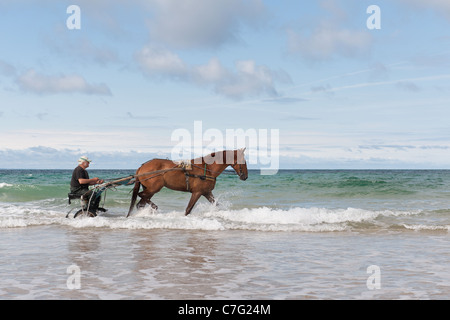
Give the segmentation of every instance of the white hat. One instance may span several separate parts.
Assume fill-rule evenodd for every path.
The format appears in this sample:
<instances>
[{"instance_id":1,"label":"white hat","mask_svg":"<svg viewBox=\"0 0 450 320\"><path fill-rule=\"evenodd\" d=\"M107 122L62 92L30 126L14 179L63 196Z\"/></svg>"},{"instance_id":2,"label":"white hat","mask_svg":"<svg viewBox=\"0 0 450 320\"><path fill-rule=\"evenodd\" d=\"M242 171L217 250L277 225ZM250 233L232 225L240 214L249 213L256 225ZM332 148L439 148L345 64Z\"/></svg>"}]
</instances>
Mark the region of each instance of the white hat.
<instances>
[{"instance_id":1,"label":"white hat","mask_svg":"<svg viewBox=\"0 0 450 320\"><path fill-rule=\"evenodd\" d=\"M85 161L90 163L92 160L91 160L86 156L81 156L78 161L80 163L84 162Z\"/></svg>"}]
</instances>

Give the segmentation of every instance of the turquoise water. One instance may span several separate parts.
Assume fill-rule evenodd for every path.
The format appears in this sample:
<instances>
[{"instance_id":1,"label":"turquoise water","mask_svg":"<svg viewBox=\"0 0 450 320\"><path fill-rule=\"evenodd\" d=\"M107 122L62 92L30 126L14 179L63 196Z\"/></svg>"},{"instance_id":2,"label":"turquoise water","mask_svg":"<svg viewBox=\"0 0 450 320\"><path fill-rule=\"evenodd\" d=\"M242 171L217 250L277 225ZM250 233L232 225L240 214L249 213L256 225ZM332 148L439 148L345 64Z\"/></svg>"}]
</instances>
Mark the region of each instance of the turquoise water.
<instances>
[{"instance_id":1,"label":"turquoise water","mask_svg":"<svg viewBox=\"0 0 450 320\"><path fill-rule=\"evenodd\" d=\"M444 170L317 170L284 170L275 175L268 176L260 175L258 171L250 171L248 180L244 182L230 172L223 173L218 179L214 193L219 206L212 206L202 198L191 216L202 218L206 215L224 229L245 228L264 230L263 225L269 230L320 231L337 231L358 228L378 229L400 228L449 230L450 171ZM52 217L63 216L76 205L68 206L66 197L68 192L71 170L0 170L0 228L2 221L7 220L10 227L16 217L20 225L39 223L39 218L48 218L45 212L50 210ZM164 189L152 199L159 207L159 211L153 213L161 217L182 214L191 194L186 193ZM105 193L102 202L109 211L107 215L113 218L125 216L128 210L132 186L120 186ZM89 175L112 180L133 174L133 170L91 170ZM20 219L21 210L27 212L27 221ZM148 210L141 214L151 213Z\"/></svg>"},{"instance_id":2,"label":"turquoise water","mask_svg":"<svg viewBox=\"0 0 450 320\"><path fill-rule=\"evenodd\" d=\"M121 186L107 192L102 202L109 211L94 218L65 218L67 212L80 208L75 200L70 206L67 201L71 170L0 170L0 299L450 299L450 232L450 170L284 170L273 176L263 176L257 171L250 171L248 180L242 181L234 174L224 173L218 178L214 194L218 202L215 206L202 198L187 218L184 213L190 194L164 189L151 199L160 207L157 211L145 207L126 219L132 186ZM89 170L91 178L115 179L133 174L134 170ZM75 290L67 285L73 265L81 270L81 286ZM371 277L369 266L381 269L380 287L373 289L367 284Z\"/></svg>"}]
</instances>

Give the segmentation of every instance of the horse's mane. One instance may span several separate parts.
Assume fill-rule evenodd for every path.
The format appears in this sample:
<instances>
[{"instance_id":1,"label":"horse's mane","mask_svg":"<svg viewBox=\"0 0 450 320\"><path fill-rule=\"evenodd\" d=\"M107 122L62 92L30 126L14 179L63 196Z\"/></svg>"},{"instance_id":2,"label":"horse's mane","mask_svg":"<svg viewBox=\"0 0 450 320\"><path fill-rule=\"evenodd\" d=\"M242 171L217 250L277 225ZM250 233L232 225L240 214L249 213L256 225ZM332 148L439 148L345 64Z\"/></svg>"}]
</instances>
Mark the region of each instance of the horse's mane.
<instances>
[{"instance_id":1,"label":"horse's mane","mask_svg":"<svg viewBox=\"0 0 450 320\"><path fill-rule=\"evenodd\" d=\"M191 159L191 162L195 164L200 164L211 163L211 161L207 161L204 159L211 159L211 158L216 156L217 153L223 153L223 157L222 159L225 163L226 159L226 156L227 152L232 152L234 155L234 153L239 150L224 150L220 151L215 151L207 155ZM174 162L177 162L174 160L172 160L168 158L164 159L158 158L154 158L150 160L149 160L142 164L143 165L151 161L156 160L170 160ZM187 159L183 160L186 161L190 161Z\"/></svg>"},{"instance_id":2,"label":"horse's mane","mask_svg":"<svg viewBox=\"0 0 450 320\"><path fill-rule=\"evenodd\" d=\"M223 150L221 151L213 152L205 156L193 159L194 163L199 163L203 164L206 163L210 164L216 161L217 154L218 154L222 153L222 158L220 159L222 162L223 163L227 163L227 154L229 153L233 154L233 159L236 152L236 150Z\"/></svg>"}]
</instances>

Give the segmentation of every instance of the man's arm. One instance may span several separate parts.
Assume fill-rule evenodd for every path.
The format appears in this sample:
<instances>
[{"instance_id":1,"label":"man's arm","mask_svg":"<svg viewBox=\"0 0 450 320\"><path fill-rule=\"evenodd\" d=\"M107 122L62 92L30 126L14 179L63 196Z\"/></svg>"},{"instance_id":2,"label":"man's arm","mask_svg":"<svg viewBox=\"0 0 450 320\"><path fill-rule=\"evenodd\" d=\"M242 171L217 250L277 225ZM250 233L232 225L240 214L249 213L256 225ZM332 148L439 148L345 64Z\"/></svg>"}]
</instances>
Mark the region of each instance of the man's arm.
<instances>
[{"instance_id":1,"label":"man's arm","mask_svg":"<svg viewBox=\"0 0 450 320\"><path fill-rule=\"evenodd\" d=\"M99 177L94 177L96 178L86 179L81 179L83 178L78 179L78 182L82 185L88 184L89 185L93 185L103 183L103 180L98 178Z\"/></svg>"}]
</instances>

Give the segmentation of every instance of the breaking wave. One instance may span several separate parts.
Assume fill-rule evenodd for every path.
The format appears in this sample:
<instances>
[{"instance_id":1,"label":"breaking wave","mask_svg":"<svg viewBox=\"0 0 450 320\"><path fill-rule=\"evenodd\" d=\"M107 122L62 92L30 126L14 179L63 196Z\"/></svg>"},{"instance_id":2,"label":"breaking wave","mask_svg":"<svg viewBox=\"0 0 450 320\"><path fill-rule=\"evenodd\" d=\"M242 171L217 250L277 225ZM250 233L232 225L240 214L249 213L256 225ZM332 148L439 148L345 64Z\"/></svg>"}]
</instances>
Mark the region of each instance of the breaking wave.
<instances>
[{"instance_id":1,"label":"breaking wave","mask_svg":"<svg viewBox=\"0 0 450 320\"><path fill-rule=\"evenodd\" d=\"M233 209L216 207L208 204L199 204L194 212L186 218L183 211L152 211L149 207L138 211L132 216L127 219L125 211L104 213L94 218L66 218L67 211L48 205L48 209L44 209L41 202L34 204L0 204L0 228L17 228L48 225L57 225L78 228L138 229L171 229L216 231L229 230L242 230L272 232L282 231L319 232L367 231L390 230L439 231L450 231L450 225L447 219L434 219L429 217L434 213L425 213L421 211L395 211L385 210L377 211L354 208L338 209L293 207L289 209L283 209L264 207ZM431 220L441 222L432 224Z\"/></svg>"},{"instance_id":2,"label":"breaking wave","mask_svg":"<svg viewBox=\"0 0 450 320\"><path fill-rule=\"evenodd\" d=\"M10 187L14 186L12 184L8 184L8 183L1 182L0 184L0 188Z\"/></svg>"}]
</instances>

